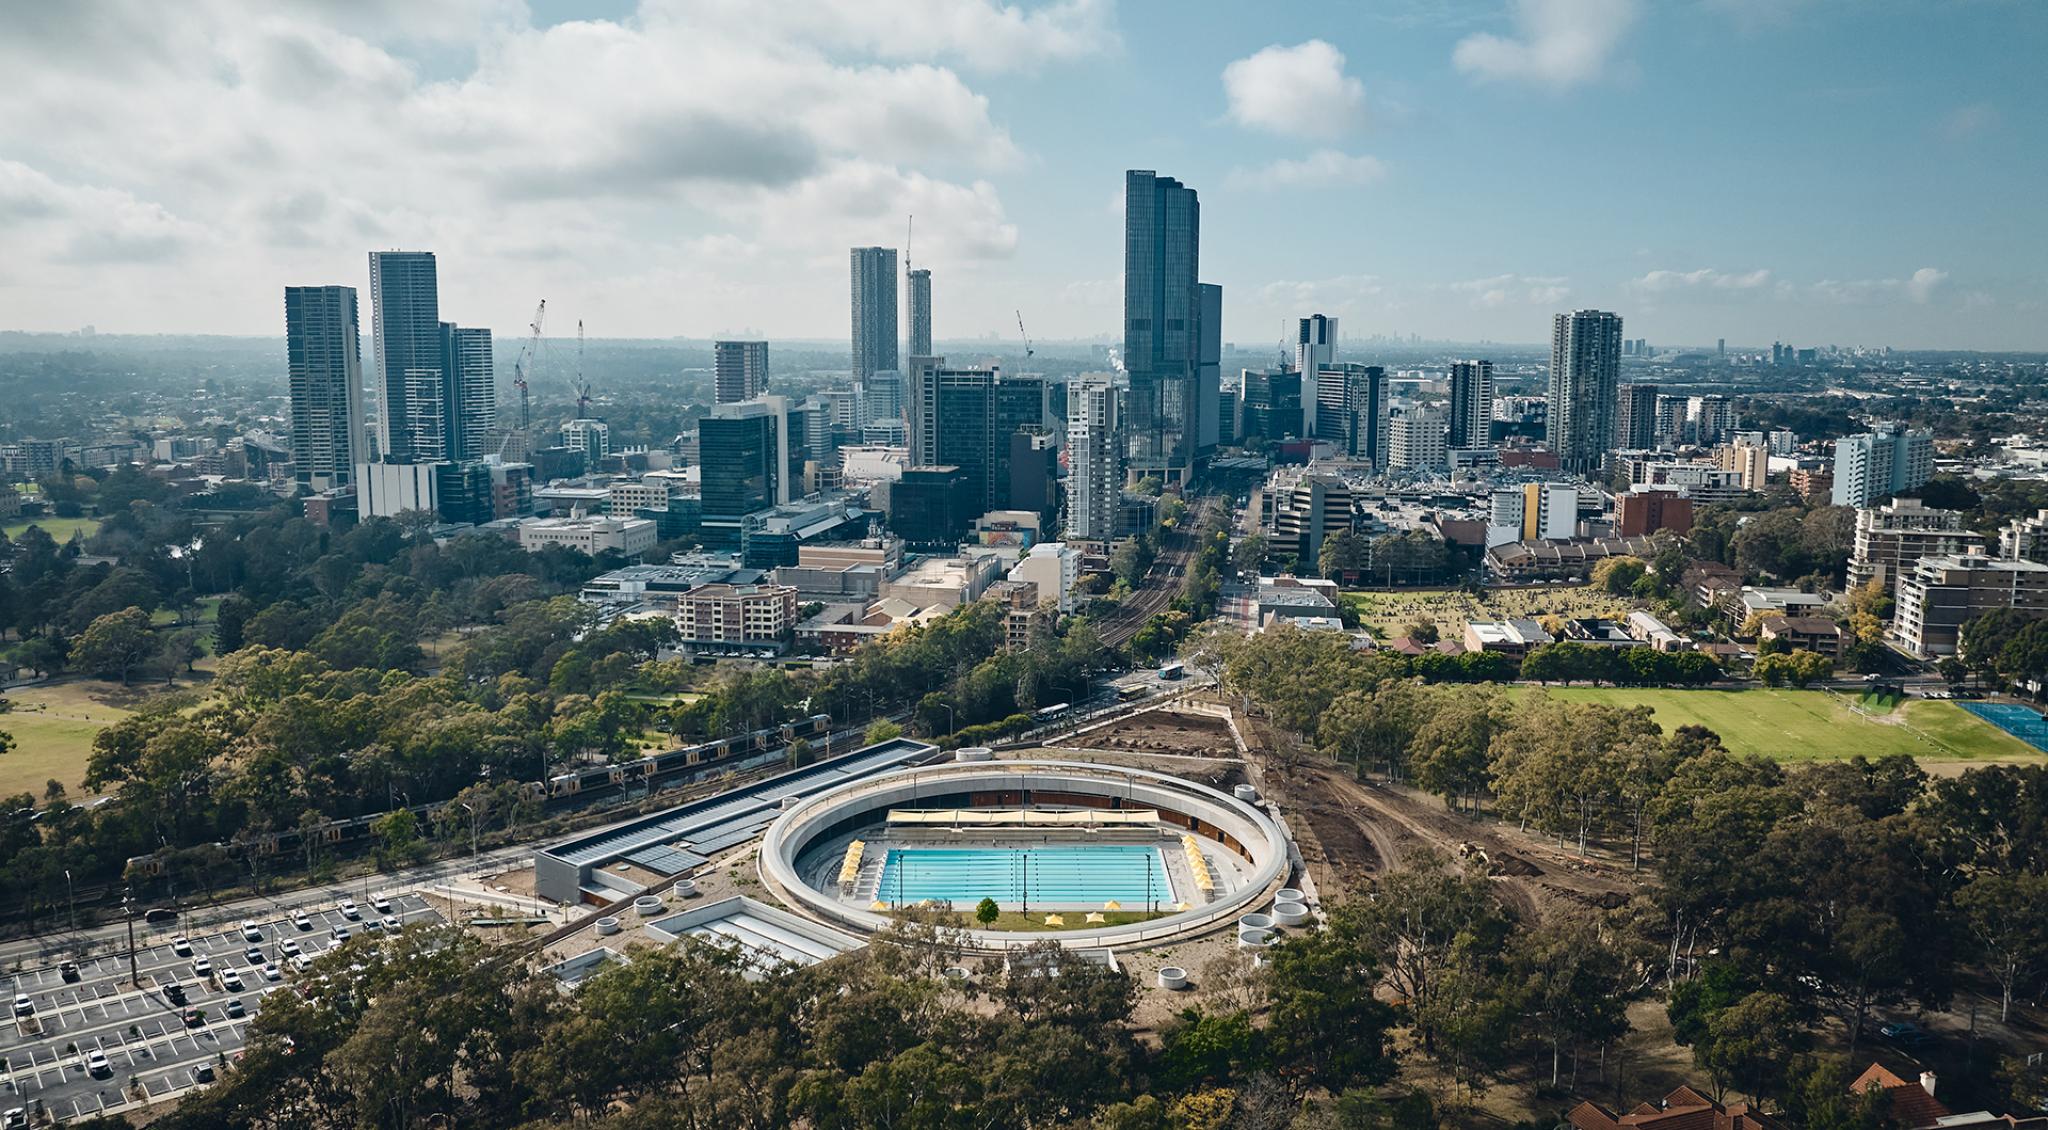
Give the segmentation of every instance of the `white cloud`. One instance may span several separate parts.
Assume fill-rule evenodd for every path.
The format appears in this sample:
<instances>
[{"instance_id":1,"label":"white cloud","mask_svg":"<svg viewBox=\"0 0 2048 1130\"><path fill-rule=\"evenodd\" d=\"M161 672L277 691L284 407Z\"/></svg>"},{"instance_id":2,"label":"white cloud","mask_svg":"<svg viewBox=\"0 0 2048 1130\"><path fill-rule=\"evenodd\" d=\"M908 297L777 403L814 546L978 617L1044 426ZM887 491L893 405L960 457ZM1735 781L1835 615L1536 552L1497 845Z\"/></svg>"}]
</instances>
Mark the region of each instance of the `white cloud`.
<instances>
[{"instance_id":1,"label":"white cloud","mask_svg":"<svg viewBox=\"0 0 2048 1130\"><path fill-rule=\"evenodd\" d=\"M1771 270L1759 269L1743 273L1730 273L1708 268L1701 268L1690 271L1653 270L1633 281L1630 286L1640 291L1651 293L1704 289L1727 291L1750 291L1765 287L1770 282Z\"/></svg>"},{"instance_id":2,"label":"white cloud","mask_svg":"<svg viewBox=\"0 0 2048 1130\"><path fill-rule=\"evenodd\" d=\"M783 0L769 5L750 0L648 0L643 9L650 17L694 30L713 29L725 37L782 39L837 52L855 52L891 60L939 60L983 71L1023 70L1117 50L1120 46L1111 0L1058 0L1029 9L1020 5L977 0Z\"/></svg>"},{"instance_id":3,"label":"white cloud","mask_svg":"<svg viewBox=\"0 0 2048 1130\"><path fill-rule=\"evenodd\" d=\"M1571 294L1567 278L1560 276L1524 276L1513 274L1503 274L1485 278L1449 283L1446 289L1471 295L1472 304L1485 308L1496 308L1511 305L1551 306L1561 302Z\"/></svg>"},{"instance_id":4,"label":"white cloud","mask_svg":"<svg viewBox=\"0 0 2048 1130\"><path fill-rule=\"evenodd\" d=\"M1924 267L1917 270L1906 281L1904 289L1908 297L1916 303L1926 303L1931 297L1935 289L1948 278L1948 272L1930 267Z\"/></svg>"},{"instance_id":5,"label":"white cloud","mask_svg":"<svg viewBox=\"0 0 2048 1130\"><path fill-rule=\"evenodd\" d=\"M1519 81L1562 90L1600 77L1612 54L1638 15L1638 0L1512 0L1511 12L1516 31L1510 36L1479 32L1463 39L1454 47L1453 63L1461 71L1482 80Z\"/></svg>"},{"instance_id":6,"label":"white cloud","mask_svg":"<svg viewBox=\"0 0 2048 1130\"><path fill-rule=\"evenodd\" d=\"M204 229L171 213L161 205L119 189L62 183L23 163L0 158L0 231L10 249L10 256L22 262L40 256L55 262L96 266L163 261L176 258L205 237Z\"/></svg>"},{"instance_id":7,"label":"white cloud","mask_svg":"<svg viewBox=\"0 0 2048 1130\"><path fill-rule=\"evenodd\" d=\"M1345 74L1345 56L1330 44L1317 38L1292 47L1273 45L1227 65L1222 74L1231 120L1243 126L1288 136L1336 139L1362 126L1367 112L1363 82Z\"/></svg>"},{"instance_id":8,"label":"white cloud","mask_svg":"<svg viewBox=\"0 0 2048 1130\"><path fill-rule=\"evenodd\" d=\"M1254 292L1259 303L1286 309L1324 309L1341 311L1354 303L1383 296L1387 291L1378 276L1358 274L1308 280L1277 280L1260 287Z\"/></svg>"},{"instance_id":9,"label":"white cloud","mask_svg":"<svg viewBox=\"0 0 2048 1130\"><path fill-rule=\"evenodd\" d=\"M1824 280L1814 283L1808 289L1813 296L1822 300L1845 305L1859 305L1895 303L1902 298L1914 304L1925 305L1932 299L1936 290L1950 277L1947 271L1932 267L1922 267L1906 277L1851 280Z\"/></svg>"},{"instance_id":10,"label":"white cloud","mask_svg":"<svg viewBox=\"0 0 2048 1130\"><path fill-rule=\"evenodd\" d=\"M1332 149L1322 149L1303 159L1284 159L1262 167L1233 169L1226 178L1226 186L1237 189L1260 188L1297 188L1314 189L1363 186L1375 183L1384 178L1387 170L1382 162L1368 155L1350 155Z\"/></svg>"},{"instance_id":11,"label":"white cloud","mask_svg":"<svg viewBox=\"0 0 2048 1130\"><path fill-rule=\"evenodd\" d=\"M143 0L110 0L89 5L32 5L0 40L0 242L22 285L0 287L9 326L117 321L102 309L128 310L127 327L274 331L279 285L361 280L369 247L426 247L442 252L445 307L454 318L517 327L543 292L565 308L616 293L613 332L673 334L716 324L758 324L764 300L796 324L767 329L798 333L844 318L844 246L900 240L904 214L916 212L920 263L960 271L1014 254L1019 237L989 176L1024 161L987 99L954 69L1024 69L1117 49L1110 0L1064 0L1027 6L979 0L843 4L818 0L763 6L731 0L645 0L631 17L535 27L520 0L464 0L426 7L391 1L282 0L254 15L236 0L190 0L172 21ZM724 286L702 269L673 270L668 258L729 267L744 277ZM210 262L174 275L163 264L198 243ZM620 288L629 278L693 288L678 293ZM133 270L85 272L86 263L134 263ZM80 315L78 294L101 292ZM836 253L838 271L811 270Z\"/></svg>"}]
</instances>

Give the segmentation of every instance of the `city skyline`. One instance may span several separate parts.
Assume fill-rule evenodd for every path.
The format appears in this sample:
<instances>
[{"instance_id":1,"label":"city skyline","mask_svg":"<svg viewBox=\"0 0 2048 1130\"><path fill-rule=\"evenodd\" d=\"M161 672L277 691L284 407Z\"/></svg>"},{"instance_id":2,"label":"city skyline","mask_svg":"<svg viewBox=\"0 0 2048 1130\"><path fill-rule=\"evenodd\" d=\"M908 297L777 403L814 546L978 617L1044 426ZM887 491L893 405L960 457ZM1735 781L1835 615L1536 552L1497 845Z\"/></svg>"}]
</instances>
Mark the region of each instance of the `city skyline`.
<instances>
[{"instance_id":1,"label":"city skyline","mask_svg":"<svg viewBox=\"0 0 2048 1130\"><path fill-rule=\"evenodd\" d=\"M97 5L38 11L0 49L18 83L1 94L0 230L18 257L0 283L9 329L274 334L275 286L310 279L360 286L364 247L432 246L447 256L446 303L513 339L538 297L590 322L593 337L833 339L845 302L832 261L849 245L894 245L917 215L916 261L942 283L934 339L1009 338L1017 309L1045 341L1118 337L1117 177L1125 168L1164 168L1206 196L1204 275L1230 292L1222 338L1244 345L1280 340L1300 314L1327 310L1356 335L1416 333L1435 340L1540 343L1543 320L1564 308L1618 309L1654 345L1792 342L1988 349L2048 349L2042 230L2029 221L2025 189L2043 160L2040 78L2021 51L2048 12L2011 4L1935 10L1887 3L1876 20L1837 4L1472 3L1401 3L1280 22L1224 8L1155 35L1154 7L1086 2L1005 9L970 3L906 36L887 4L831 19L736 20L713 5L535 2L435 13L286 11L259 26L212 5L146 38ZM745 107L666 81L628 90L602 75L597 58L697 58L713 51L761 77ZM107 128L107 120L179 141L156 146ZM1477 153L1497 174L1469 175Z\"/></svg>"}]
</instances>

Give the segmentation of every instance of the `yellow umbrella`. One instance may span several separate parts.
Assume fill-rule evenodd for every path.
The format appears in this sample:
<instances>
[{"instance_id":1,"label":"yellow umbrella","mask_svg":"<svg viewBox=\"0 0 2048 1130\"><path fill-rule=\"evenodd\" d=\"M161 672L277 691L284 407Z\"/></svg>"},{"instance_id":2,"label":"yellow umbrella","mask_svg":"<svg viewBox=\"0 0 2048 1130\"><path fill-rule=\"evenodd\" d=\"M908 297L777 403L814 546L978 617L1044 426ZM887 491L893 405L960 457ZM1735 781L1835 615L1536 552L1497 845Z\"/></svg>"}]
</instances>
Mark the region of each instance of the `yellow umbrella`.
<instances>
[{"instance_id":1,"label":"yellow umbrella","mask_svg":"<svg viewBox=\"0 0 2048 1130\"><path fill-rule=\"evenodd\" d=\"M1110 900L1104 903L1103 910L1118 910L1122 909L1120 901L1115 900Z\"/></svg>"},{"instance_id":2,"label":"yellow umbrella","mask_svg":"<svg viewBox=\"0 0 2048 1130\"><path fill-rule=\"evenodd\" d=\"M1183 911L1191 909L1191 904L1186 901L1181 901L1175 904L1175 909L1178 910Z\"/></svg>"},{"instance_id":3,"label":"yellow umbrella","mask_svg":"<svg viewBox=\"0 0 2048 1130\"><path fill-rule=\"evenodd\" d=\"M1063 917L1057 914L1047 915L1043 922L1047 926L1064 926L1065 924Z\"/></svg>"},{"instance_id":4,"label":"yellow umbrella","mask_svg":"<svg viewBox=\"0 0 2048 1130\"><path fill-rule=\"evenodd\" d=\"M870 903L870 909L876 911L886 911L890 909L890 905L886 902L880 900L876 900Z\"/></svg>"},{"instance_id":5,"label":"yellow umbrella","mask_svg":"<svg viewBox=\"0 0 2048 1130\"><path fill-rule=\"evenodd\" d=\"M1086 923L1105 923L1106 919L1103 913L1099 912L1088 912L1085 917Z\"/></svg>"}]
</instances>

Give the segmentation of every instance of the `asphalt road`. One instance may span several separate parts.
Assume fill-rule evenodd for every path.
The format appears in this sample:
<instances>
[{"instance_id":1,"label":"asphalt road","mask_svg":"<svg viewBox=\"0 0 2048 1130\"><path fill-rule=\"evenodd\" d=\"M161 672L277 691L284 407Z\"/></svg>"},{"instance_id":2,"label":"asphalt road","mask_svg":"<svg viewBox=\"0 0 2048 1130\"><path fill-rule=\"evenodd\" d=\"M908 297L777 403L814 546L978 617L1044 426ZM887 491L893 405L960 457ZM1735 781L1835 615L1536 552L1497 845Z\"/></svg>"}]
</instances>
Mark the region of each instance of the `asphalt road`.
<instances>
[{"instance_id":1,"label":"asphalt road","mask_svg":"<svg viewBox=\"0 0 2048 1130\"><path fill-rule=\"evenodd\" d=\"M359 900L358 919L350 920L329 899L317 909L307 908L307 926L300 930L289 915L275 911L254 920L263 941L251 943L235 923L222 930L189 935L189 955L176 952L170 931L137 938L136 965L143 987L131 985L125 952L79 961L73 982L56 966L20 969L8 978L8 1000L26 994L33 1006L33 1019L17 1017L0 1033L0 1107L9 1111L41 1108L59 1123L138 1105L146 1100L129 1092L131 1085L147 1091L147 1101L158 1101L198 1084L194 1070L207 1063L220 1070L234 1059L266 994L288 987L297 972L290 959L292 948L310 959L339 944L333 932L343 926L356 936L372 932L367 923L382 917L368 901ZM391 898L391 915L405 924L441 919L417 894ZM108 1063L98 1078L88 1069L87 1056L97 1049ZM175 1004L165 992L172 983L183 988L186 1004ZM195 963L203 957L213 968L205 978L195 973ZM230 1016L229 1001L240 1001L244 1016ZM187 1024L186 1008L198 1010L198 1025ZM262 971L266 963L278 966L275 980ZM253 961L247 951L258 949L263 961Z\"/></svg>"}]
</instances>

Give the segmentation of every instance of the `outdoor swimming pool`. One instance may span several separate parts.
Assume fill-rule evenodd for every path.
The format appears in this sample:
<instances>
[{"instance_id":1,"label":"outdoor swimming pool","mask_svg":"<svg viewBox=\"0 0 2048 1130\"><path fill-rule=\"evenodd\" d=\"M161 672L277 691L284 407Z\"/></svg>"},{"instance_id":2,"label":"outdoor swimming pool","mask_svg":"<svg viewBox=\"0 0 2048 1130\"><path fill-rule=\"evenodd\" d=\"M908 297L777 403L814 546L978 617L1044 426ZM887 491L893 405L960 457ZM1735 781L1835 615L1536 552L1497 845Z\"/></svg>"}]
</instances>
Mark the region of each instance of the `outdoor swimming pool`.
<instances>
[{"instance_id":1,"label":"outdoor swimming pool","mask_svg":"<svg viewBox=\"0 0 2048 1130\"><path fill-rule=\"evenodd\" d=\"M2031 708L2021 705L1974 702L1962 702L1961 707L1970 712L2043 751L2048 751L2048 721Z\"/></svg>"},{"instance_id":2,"label":"outdoor swimming pool","mask_svg":"<svg viewBox=\"0 0 2048 1130\"><path fill-rule=\"evenodd\" d=\"M1161 853L1153 846L1128 844L1058 844L1011 848L892 848L886 856L874 898L892 904L944 899L959 909L970 908L986 896L1002 904L1085 904L1093 908L1112 899L1133 910L1172 903L1173 897Z\"/></svg>"}]
</instances>

